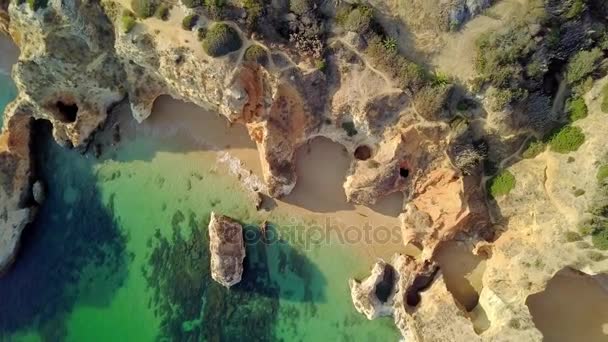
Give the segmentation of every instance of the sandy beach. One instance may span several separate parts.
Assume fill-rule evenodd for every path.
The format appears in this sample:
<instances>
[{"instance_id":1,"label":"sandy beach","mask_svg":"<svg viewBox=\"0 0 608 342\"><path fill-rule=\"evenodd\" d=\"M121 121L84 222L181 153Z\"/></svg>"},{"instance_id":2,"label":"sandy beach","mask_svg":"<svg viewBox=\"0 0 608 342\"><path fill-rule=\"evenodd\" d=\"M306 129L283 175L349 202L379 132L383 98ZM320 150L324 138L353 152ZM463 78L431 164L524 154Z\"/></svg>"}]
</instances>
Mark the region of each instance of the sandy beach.
<instances>
[{"instance_id":1,"label":"sandy beach","mask_svg":"<svg viewBox=\"0 0 608 342\"><path fill-rule=\"evenodd\" d=\"M373 207L360 206L348 203L342 186L352 159L342 146L321 136L298 148L296 169L298 177L296 186L291 194L282 199L274 200L273 213L289 220L311 220L324 227L338 228L342 234L348 231L350 244L358 250L366 260L374 260L379 257L389 260L394 253L403 253L407 251L401 242L398 219L403 203L403 195L399 193L394 194L382 199ZM212 153L225 152L241 161L243 169L262 180L261 165L256 145L250 138L245 127L240 124L230 124L226 118L216 113L207 111L192 104L173 99L168 96L163 96L156 100L152 116L141 124L138 130L146 132L160 138L180 139L182 145L187 149L207 150ZM133 120L125 119L127 125L138 125ZM367 235L371 238L366 239L364 230L368 230ZM373 230L379 228L378 234L373 234ZM345 234L340 236L345 241Z\"/></svg>"}]
</instances>

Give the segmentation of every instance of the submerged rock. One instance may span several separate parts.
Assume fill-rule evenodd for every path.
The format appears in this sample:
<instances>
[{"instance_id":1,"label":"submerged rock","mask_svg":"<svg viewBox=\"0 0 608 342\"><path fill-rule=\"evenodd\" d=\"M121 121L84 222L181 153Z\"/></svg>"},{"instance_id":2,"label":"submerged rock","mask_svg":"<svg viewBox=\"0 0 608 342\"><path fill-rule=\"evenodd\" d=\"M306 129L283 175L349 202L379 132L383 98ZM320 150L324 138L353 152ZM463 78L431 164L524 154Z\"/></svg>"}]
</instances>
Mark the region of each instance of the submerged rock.
<instances>
[{"instance_id":1,"label":"submerged rock","mask_svg":"<svg viewBox=\"0 0 608 342\"><path fill-rule=\"evenodd\" d=\"M46 193L44 185L42 181L41 180L37 180L33 185L32 190L32 194L35 201L39 204L43 204L46 198Z\"/></svg>"},{"instance_id":2,"label":"submerged rock","mask_svg":"<svg viewBox=\"0 0 608 342\"><path fill-rule=\"evenodd\" d=\"M208 228L209 232L211 260L211 274L213 279L217 282L226 287L230 287L240 282L242 277L243 269L243 261L245 257L245 250L242 226L236 221L227 216L215 214L213 211Z\"/></svg>"}]
</instances>

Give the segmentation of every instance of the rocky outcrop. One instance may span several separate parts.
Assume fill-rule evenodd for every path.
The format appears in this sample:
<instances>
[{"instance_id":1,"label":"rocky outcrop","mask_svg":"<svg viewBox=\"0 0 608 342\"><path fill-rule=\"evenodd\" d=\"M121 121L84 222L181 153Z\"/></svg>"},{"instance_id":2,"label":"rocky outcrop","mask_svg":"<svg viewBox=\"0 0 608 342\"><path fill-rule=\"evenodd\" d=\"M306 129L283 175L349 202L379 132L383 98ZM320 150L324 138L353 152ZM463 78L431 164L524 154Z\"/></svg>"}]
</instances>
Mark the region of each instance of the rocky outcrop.
<instances>
[{"instance_id":1,"label":"rocky outcrop","mask_svg":"<svg viewBox=\"0 0 608 342\"><path fill-rule=\"evenodd\" d=\"M473 325L465 312L460 308L447 288L443 278L436 266L428 262L418 262L406 256L396 256L393 261L394 267L400 276L398 284L398 295L395 300L395 310L394 315L395 323L402 335L409 341L480 341L479 337L474 330Z\"/></svg>"},{"instance_id":2,"label":"rocky outcrop","mask_svg":"<svg viewBox=\"0 0 608 342\"><path fill-rule=\"evenodd\" d=\"M17 104L13 103L6 111L7 117L6 130L0 136L0 274L6 271L13 261L17 252L21 235L24 229L33 219L35 212L35 208L31 203L31 189L32 167L30 153L30 133L31 117L19 110Z\"/></svg>"},{"instance_id":3,"label":"rocky outcrop","mask_svg":"<svg viewBox=\"0 0 608 342\"><path fill-rule=\"evenodd\" d=\"M396 289L395 282L395 272L392 266L380 259L373 267L372 271L370 276L361 282L354 279L349 279L349 285L351 292L351 296L355 307L357 311L364 315L370 320L383 316L391 315L393 311L392 304L389 300L393 298Z\"/></svg>"},{"instance_id":4,"label":"rocky outcrop","mask_svg":"<svg viewBox=\"0 0 608 342\"><path fill-rule=\"evenodd\" d=\"M404 255L395 255L390 264L380 261L375 264L370 277L360 283L350 279L351 294L355 308L369 319L373 319L385 315L392 315L403 337L408 341L477 341L481 340L475 331L472 323L467 314L461 309L447 289L441 273L436 265L431 262L420 262L411 257ZM383 296L384 302L378 298L380 292Z\"/></svg>"},{"instance_id":5,"label":"rocky outcrop","mask_svg":"<svg viewBox=\"0 0 608 342\"><path fill-rule=\"evenodd\" d=\"M429 259L439 242L452 240L457 237L461 239L470 238L476 240L487 240L492 238L490 219L486 207L485 198L479 186L479 178L474 176L461 177L452 169L439 169L431 171L425 181L416 185L412 199L405 207L405 212L399 216L402 223L402 232L405 244L416 243L423 247L422 259Z\"/></svg>"},{"instance_id":6,"label":"rocky outcrop","mask_svg":"<svg viewBox=\"0 0 608 342\"><path fill-rule=\"evenodd\" d=\"M240 282L243 271L243 261L245 257L245 249L242 225L229 217L212 213L208 229L209 231L211 261L211 274L213 279L220 284L226 287L230 287Z\"/></svg>"},{"instance_id":7,"label":"rocky outcrop","mask_svg":"<svg viewBox=\"0 0 608 342\"><path fill-rule=\"evenodd\" d=\"M380 144L377 151L372 153L374 157L364 160L355 160L353 170L345 182L345 190L348 200L352 202L369 205L374 204L377 199L398 191L402 191L413 196L415 192L413 188L419 182L423 181L431 171L445 161L445 156L442 149L445 145L445 127L439 124L434 125L414 125L390 137L386 137ZM386 134L394 134L393 131Z\"/></svg>"},{"instance_id":8,"label":"rocky outcrop","mask_svg":"<svg viewBox=\"0 0 608 342\"><path fill-rule=\"evenodd\" d=\"M124 71L113 50L114 42L113 28L98 2L77 0L64 2L50 1L48 10L32 11L27 3L11 2L9 7L10 19L9 31L14 40L20 47L21 53L12 75L19 92L22 101L31 107L33 116L38 119L47 119L53 124L53 136L59 143L76 146L82 145L88 138L106 119L108 108L124 97Z\"/></svg>"}]
</instances>

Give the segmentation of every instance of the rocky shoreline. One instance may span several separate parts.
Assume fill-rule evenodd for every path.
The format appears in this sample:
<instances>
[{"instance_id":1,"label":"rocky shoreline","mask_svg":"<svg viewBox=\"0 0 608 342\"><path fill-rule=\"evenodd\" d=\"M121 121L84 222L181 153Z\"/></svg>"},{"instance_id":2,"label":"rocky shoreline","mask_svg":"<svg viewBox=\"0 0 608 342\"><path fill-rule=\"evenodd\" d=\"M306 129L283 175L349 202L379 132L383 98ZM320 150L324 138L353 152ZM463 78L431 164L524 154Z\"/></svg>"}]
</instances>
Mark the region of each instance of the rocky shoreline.
<instances>
[{"instance_id":1,"label":"rocky shoreline","mask_svg":"<svg viewBox=\"0 0 608 342\"><path fill-rule=\"evenodd\" d=\"M0 271L8 271L17 249L21 233L35 215L30 144L31 120L49 120L56 142L67 147L86 147L92 134L105 122L110 108L124 98L129 101L134 118L140 122L149 117L155 100L164 94L219 112L232 123L245 125L259 152L264 183L243 173L238 164L227 156L217 156L252 189L276 198L290 194L297 182L295 150L320 135L344 146L353 159L343 186L348 202L370 206L391 193L403 192L405 201L400 219L405 243L421 247L419 259L399 254L390 263L378 262L367 280L349 282L356 309L371 319L392 314L404 338L415 340L505 340L540 341L543 335L535 327L525 301L530 294L542 291L551 277L568 265L592 274L608 272L608 261L603 251L590 258L586 250L563 241L562 235L569 230L561 221L575 227L594 204L592 197L573 197L565 180L576 176L578 188L590 194L598 192L595 171L606 153L602 131L608 129L606 120L599 119L602 79L584 98L591 115L579 122L588 139L580 150L567 156L551 151L505 166L518 176L517 185L508 196L489 197L485 180L499 172L489 172L486 157L501 169L531 136L527 130L507 129L505 115L524 115L492 110L488 87L476 94L484 99L470 109L462 109L475 95L435 74L416 81L410 72L406 83L399 83L401 74L379 69L377 60L361 52L373 49L374 37L348 29L324 32L325 40L303 38L301 26L320 25L323 17L339 10L314 6L301 13L280 14L281 8L267 7L289 31L293 40L279 40L280 32L252 32L244 15L219 19L204 11L175 3L173 13L197 14L196 30L183 30L175 40L170 22L154 19L140 20L129 30L123 29L124 12L130 6L122 1L49 1L45 8L32 9L27 3L12 2L0 10L0 31L8 31L22 52L12 74L20 95L7 109L0 144L2 186L0 193ZM477 331L467 312L452 298L434 261L434 253L443 242L456 240L475 245L475 251L487 259L479 303L491 324L485 331ZM197 32L206 32L207 38L219 24L240 43L221 55L199 47ZM459 26L491 2L455 2L449 15L449 26ZM297 49L304 45L308 51L324 46L322 56L300 56ZM542 257L544 267L531 271L524 261ZM239 276L218 275L216 280L229 288ZM405 70L420 72L422 67L404 59ZM252 46L258 46L259 59L248 58ZM393 49L389 39L378 46ZM246 10L230 3L239 14ZM378 298L378 287L383 288L383 298ZM512 134L497 135L501 128ZM556 244L569 252L557 251ZM378 26L387 17L380 15Z\"/></svg>"}]
</instances>

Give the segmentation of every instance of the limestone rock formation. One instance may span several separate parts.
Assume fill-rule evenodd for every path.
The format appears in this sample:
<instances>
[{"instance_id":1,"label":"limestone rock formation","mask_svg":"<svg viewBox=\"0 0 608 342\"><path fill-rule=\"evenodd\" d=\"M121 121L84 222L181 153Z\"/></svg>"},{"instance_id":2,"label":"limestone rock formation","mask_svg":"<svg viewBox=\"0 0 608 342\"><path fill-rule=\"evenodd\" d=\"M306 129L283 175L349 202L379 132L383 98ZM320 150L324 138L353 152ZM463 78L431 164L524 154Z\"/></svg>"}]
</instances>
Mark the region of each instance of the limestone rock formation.
<instances>
[{"instance_id":1,"label":"limestone rock formation","mask_svg":"<svg viewBox=\"0 0 608 342\"><path fill-rule=\"evenodd\" d=\"M211 263L211 274L213 279L217 282L226 287L230 287L240 282L243 271L243 261L245 257L245 250L243 232L242 226L237 222L229 217L217 214L212 212L208 229L209 230Z\"/></svg>"},{"instance_id":2,"label":"limestone rock formation","mask_svg":"<svg viewBox=\"0 0 608 342\"><path fill-rule=\"evenodd\" d=\"M404 255L395 255L390 265L380 261L375 264L370 277L360 283L350 280L351 292L355 308L369 319L373 319L385 315L392 315L403 337L408 341L480 341L481 339L476 333L469 318L458 305L451 294L447 289L442 276L437 266L431 262L420 262L411 257ZM386 301L381 301L377 298L379 292L384 294Z\"/></svg>"},{"instance_id":3,"label":"limestone rock formation","mask_svg":"<svg viewBox=\"0 0 608 342\"><path fill-rule=\"evenodd\" d=\"M364 315L370 320L383 316L391 315L393 310L392 305L388 300L394 296L395 284L395 272L391 265L386 263L380 259L373 267L370 276L361 282L354 279L349 279L349 285L351 292L351 296L355 307L357 311Z\"/></svg>"},{"instance_id":4,"label":"limestone rock formation","mask_svg":"<svg viewBox=\"0 0 608 342\"><path fill-rule=\"evenodd\" d=\"M478 177L471 176L461 177L453 169L436 169L430 172L425 182L417 185L411 202L406 205L405 212L400 215L404 244L414 242L423 246L423 259L429 259L436 246L442 241L449 241L457 237L462 238L466 236L476 238L491 239L490 220L486 207L483 194L480 189Z\"/></svg>"},{"instance_id":5,"label":"limestone rock formation","mask_svg":"<svg viewBox=\"0 0 608 342\"><path fill-rule=\"evenodd\" d=\"M13 78L20 94L20 98L31 107L33 116L38 119L48 119L53 125L53 135L59 143L77 146L82 145L89 137L105 120L109 107L124 97L125 93L123 88L124 72L113 50L114 43L111 25L98 2L77 0L65 2L49 2L50 8L44 11L33 11L26 2L11 2L9 7L10 21L9 30L15 42L20 46L21 52L18 64L14 67Z\"/></svg>"},{"instance_id":6,"label":"limestone rock formation","mask_svg":"<svg viewBox=\"0 0 608 342\"><path fill-rule=\"evenodd\" d=\"M13 261L17 252L22 231L33 219L36 209L31 203L31 187L32 167L30 155L30 132L31 118L26 113L22 113L15 102L6 110L8 122L4 126L8 129L0 137L0 273L5 272Z\"/></svg>"}]
</instances>

